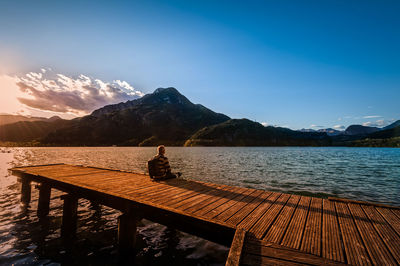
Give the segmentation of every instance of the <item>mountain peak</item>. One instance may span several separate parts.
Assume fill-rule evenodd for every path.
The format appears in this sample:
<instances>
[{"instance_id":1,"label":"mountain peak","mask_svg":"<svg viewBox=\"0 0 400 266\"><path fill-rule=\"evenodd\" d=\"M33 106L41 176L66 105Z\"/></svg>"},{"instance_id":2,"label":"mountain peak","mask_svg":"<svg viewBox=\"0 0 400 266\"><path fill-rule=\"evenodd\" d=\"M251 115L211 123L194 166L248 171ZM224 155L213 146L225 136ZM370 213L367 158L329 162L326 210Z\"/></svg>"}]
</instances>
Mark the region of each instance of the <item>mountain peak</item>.
<instances>
[{"instance_id":1,"label":"mountain peak","mask_svg":"<svg viewBox=\"0 0 400 266\"><path fill-rule=\"evenodd\" d=\"M54 121L62 119L61 117L57 116L53 116L49 118L48 117L48 121Z\"/></svg>"},{"instance_id":2,"label":"mountain peak","mask_svg":"<svg viewBox=\"0 0 400 266\"><path fill-rule=\"evenodd\" d=\"M147 94L141 98L135 101L139 104L155 104L159 105L159 104L163 105L167 104L167 105L171 104L179 106L180 105L195 105L192 103L183 95L175 88L171 87L167 87L169 88L160 88L156 89L153 93L149 94Z\"/></svg>"},{"instance_id":3,"label":"mountain peak","mask_svg":"<svg viewBox=\"0 0 400 266\"><path fill-rule=\"evenodd\" d=\"M137 99L123 103L109 105L95 111L91 115L81 118L73 127L67 128L62 131L48 135L44 141L48 143L56 143L63 142L67 139L71 142L79 144L83 143L86 145L112 144L135 145L152 145L165 144L182 145L187 138L200 129L204 127L221 123L230 119L228 116L214 112L203 106L194 104L181 94L174 88L159 88L152 93Z\"/></svg>"},{"instance_id":4,"label":"mountain peak","mask_svg":"<svg viewBox=\"0 0 400 266\"><path fill-rule=\"evenodd\" d=\"M379 131L379 128L375 127L371 127L360 125L350 125L349 128L348 126L344 132L345 135L364 135L376 132L377 131Z\"/></svg>"},{"instance_id":5,"label":"mountain peak","mask_svg":"<svg viewBox=\"0 0 400 266\"><path fill-rule=\"evenodd\" d=\"M180 94L178 90L176 88L172 87L169 87L165 88L157 88L154 92L154 94L161 93L169 93Z\"/></svg>"}]
</instances>

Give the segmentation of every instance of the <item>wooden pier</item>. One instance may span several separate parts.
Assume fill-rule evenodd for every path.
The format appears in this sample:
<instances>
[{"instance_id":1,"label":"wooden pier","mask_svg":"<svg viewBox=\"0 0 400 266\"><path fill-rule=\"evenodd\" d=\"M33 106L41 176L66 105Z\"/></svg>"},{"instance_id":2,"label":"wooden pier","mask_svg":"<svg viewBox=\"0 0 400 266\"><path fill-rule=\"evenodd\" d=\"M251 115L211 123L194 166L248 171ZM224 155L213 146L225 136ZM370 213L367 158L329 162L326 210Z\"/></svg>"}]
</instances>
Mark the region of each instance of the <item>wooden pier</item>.
<instances>
[{"instance_id":1,"label":"wooden pier","mask_svg":"<svg viewBox=\"0 0 400 266\"><path fill-rule=\"evenodd\" d=\"M118 219L118 243L121 252L130 252L135 243L137 221L143 218L231 247L226 265L339 265L343 264L360 265L400 265L400 208L363 202L332 198L325 199L194 181L178 179L157 182L151 181L147 175L101 168L57 164L53 165L18 167L11 169L12 173L21 179L21 201L26 203L30 202L32 181L39 184L38 217L46 216L49 212L51 189L65 191L61 234L64 239L75 238L78 217L77 213L78 199L83 198L120 210L123 214Z\"/></svg>"}]
</instances>

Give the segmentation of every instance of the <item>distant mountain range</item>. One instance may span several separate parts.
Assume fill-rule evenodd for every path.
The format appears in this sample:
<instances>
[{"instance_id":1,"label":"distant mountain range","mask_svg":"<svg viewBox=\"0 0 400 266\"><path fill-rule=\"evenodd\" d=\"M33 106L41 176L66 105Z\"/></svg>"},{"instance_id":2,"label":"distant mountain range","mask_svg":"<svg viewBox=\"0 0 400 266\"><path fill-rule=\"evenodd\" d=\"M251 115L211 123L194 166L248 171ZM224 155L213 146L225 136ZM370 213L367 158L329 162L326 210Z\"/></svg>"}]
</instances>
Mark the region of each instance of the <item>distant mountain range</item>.
<instances>
[{"instance_id":1,"label":"distant mountain range","mask_svg":"<svg viewBox=\"0 0 400 266\"><path fill-rule=\"evenodd\" d=\"M365 126L361 125L351 125L344 130L342 131L336 130L331 128L315 130L313 129L302 129L298 131L302 132L325 132L330 136L335 136L342 135L353 136L368 135L379 131L383 131L395 128L399 126L400 126L400 120L397 121L387 126L382 128Z\"/></svg>"},{"instance_id":2,"label":"distant mountain range","mask_svg":"<svg viewBox=\"0 0 400 266\"><path fill-rule=\"evenodd\" d=\"M351 146L356 144L360 146L367 146L372 144L367 140L382 138L391 140L385 141L385 145L400 146L396 137L400 137L400 120L382 129L357 125L349 126L345 131L339 131L331 128L318 130L305 130L297 131L284 128L270 126L266 127L256 122L245 119L231 119L227 116L213 111L199 104L194 104L174 88L159 88L152 93L135 100L103 107L86 116L70 120L64 120L58 117L48 119L42 118L31 118L20 116L0 115L0 142L15 142L30 145L33 141L35 145L66 146L108 146L112 145L131 146L152 146L162 144L180 146L319 146L341 145Z\"/></svg>"},{"instance_id":3,"label":"distant mountain range","mask_svg":"<svg viewBox=\"0 0 400 266\"><path fill-rule=\"evenodd\" d=\"M0 126L0 141L21 142L26 142L40 139L54 131L61 128L64 128L75 123L73 120L64 120L58 117L56 117L49 119L39 119L31 121L25 121L22 117L21 120L23 120L13 123L7 124Z\"/></svg>"},{"instance_id":4,"label":"distant mountain range","mask_svg":"<svg viewBox=\"0 0 400 266\"><path fill-rule=\"evenodd\" d=\"M62 118L59 117L57 116L50 117L52 118L34 117L28 117L20 115L16 115L0 114L0 126L8 124L25 121L27 122L42 121L51 122Z\"/></svg>"}]
</instances>

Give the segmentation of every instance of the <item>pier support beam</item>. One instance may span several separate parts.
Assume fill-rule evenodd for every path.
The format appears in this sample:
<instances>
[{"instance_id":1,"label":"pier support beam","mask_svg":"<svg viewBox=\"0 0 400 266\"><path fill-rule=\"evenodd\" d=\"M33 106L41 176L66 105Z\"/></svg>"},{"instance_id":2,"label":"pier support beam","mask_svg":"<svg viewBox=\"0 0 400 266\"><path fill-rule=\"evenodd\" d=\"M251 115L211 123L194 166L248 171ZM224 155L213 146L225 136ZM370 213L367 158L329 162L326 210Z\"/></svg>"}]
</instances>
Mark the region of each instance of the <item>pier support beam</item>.
<instances>
[{"instance_id":1,"label":"pier support beam","mask_svg":"<svg viewBox=\"0 0 400 266\"><path fill-rule=\"evenodd\" d=\"M51 188L48 184L44 183L41 183L39 187L39 194L38 207L37 214L39 218L41 218L47 216L49 212L50 198L51 192Z\"/></svg>"},{"instance_id":2,"label":"pier support beam","mask_svg":"<svg viewBox=\"0 0 400 266\"><path fill-rule=\"evenodd\" d=\"M74 239L76 235L77 225L77 214L78 198L72 195L68 194L62 197L64 201L63 210L62 224L61 229L61 237L65 240L70 240Z\"/></svg>"},{"instance_id":3,"label":"pier support beam","mask_svg":"<svg viewBox=\"0 0 400 266\"><path fill-rule=\"evenodd\" d=\"M137 223L139 220L139 218L137 214L129 213L125 213L118 217L118 246L120 254L132 254L136 241L137 227Z\"/></svg>"},{"instance_id":4,"label":"pier support beam","mask_svg":"<svg viewBox=\"0 0 400 266\"><path fill-rule=\"evenodd\" d=\"M31 181L27 178L21 178L21 185L22 183L21 190L21 202L24 204L29 204L29 203L31 199Z\"/></svg>"}]
</instances>

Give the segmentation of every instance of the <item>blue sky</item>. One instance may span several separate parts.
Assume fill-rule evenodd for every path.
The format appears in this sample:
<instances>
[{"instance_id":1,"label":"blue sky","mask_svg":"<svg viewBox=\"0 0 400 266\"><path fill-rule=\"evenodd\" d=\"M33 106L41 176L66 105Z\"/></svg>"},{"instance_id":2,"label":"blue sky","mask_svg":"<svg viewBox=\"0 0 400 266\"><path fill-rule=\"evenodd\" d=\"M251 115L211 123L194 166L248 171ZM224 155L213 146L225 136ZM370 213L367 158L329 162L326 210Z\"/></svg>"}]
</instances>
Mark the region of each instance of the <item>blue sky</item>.
<instances>
[{"instance_id":1,"label":"blue sky","mask_svg":"<svg viewBox=\"0 0 400 266\"><path fill-rule=\"evenodd\" d=\"M294 129L342 126L353 124L384 125L400 118L399 100L400 96L400 1L125 1L16 1L2 0L0 4L0 75L11 77L20 77L30 72L40 72L41 68L51 68L54 73L59 73L75 79L82 74L91 78L109 82L117 80L125 81L141 92L148 93L159 87L173 86L195 103L200 103L218 112L222 112L234 118L247 118L272 125L286 126ZM1 89L5 95L6 91L3 81Z\"/></svg>"}]
</instances>

